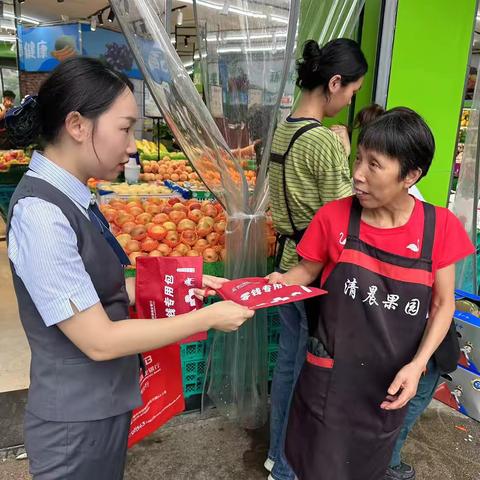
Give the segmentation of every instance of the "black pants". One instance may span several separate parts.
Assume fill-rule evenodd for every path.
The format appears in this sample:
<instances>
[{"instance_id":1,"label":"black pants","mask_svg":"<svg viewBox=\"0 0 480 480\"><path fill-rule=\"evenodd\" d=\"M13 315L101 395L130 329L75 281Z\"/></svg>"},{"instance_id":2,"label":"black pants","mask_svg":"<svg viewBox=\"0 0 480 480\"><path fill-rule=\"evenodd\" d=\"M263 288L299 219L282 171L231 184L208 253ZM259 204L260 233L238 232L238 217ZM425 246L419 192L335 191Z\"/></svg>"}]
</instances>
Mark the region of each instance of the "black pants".
<instances>
[{"instance_id":1,"label":"black pants","mask_svg":"<svg viewBox=\"0 0 480 480\"><path fill-rule=\"evenodd\" d=\"M123 480L131 412L101 420L81 422L54 422L42 420L29 412L25 412L25 445L30 464L30 472L35 480Z\"/></svg>"}]
</instances>

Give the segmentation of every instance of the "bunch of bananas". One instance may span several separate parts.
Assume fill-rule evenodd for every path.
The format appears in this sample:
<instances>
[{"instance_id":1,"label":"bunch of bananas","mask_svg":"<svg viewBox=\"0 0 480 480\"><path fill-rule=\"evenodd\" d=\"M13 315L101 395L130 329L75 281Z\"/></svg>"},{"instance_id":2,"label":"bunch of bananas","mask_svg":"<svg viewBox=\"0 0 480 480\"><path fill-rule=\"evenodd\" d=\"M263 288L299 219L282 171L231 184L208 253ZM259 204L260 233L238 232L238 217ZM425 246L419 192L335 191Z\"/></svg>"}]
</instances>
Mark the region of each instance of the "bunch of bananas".
<instances>
[{"instance_id":1,"label":"bunch of bananas","mask_svg":"<svg viewBox=\"0 0 480 480\"><path fill-rule=\"evenodd\" d=\"M156 155L157 153L157 144L154 142L143 139L144 140L136 140L136 146L139 153L143 153L149 155ZM168 151L164 145L160 143L159 147L161 155L164 155L168 153Z\"/></svg>"}]
</instances>

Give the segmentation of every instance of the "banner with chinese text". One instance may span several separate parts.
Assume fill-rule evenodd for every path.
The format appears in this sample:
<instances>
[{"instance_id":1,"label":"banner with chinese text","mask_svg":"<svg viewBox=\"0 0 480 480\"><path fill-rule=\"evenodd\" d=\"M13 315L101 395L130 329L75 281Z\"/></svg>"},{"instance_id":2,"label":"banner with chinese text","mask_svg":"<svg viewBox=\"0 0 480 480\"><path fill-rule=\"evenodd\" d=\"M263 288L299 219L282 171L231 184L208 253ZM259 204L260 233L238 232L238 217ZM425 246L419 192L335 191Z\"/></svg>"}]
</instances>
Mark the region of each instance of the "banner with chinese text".
<instances>
[{"instance_id":1,"label":"banner with chinese text","mask_svg":"<svg viewBox=\"0 0 480 480\"><path fill-rule=\"evenodd\" d=\"M80 43L80 32L78 23L62 25L31 27L18 26L19 50L19 66L20 70L31 72L48 72L53 70L61 61L81 54Z\"/></svg>"}]
</instances>

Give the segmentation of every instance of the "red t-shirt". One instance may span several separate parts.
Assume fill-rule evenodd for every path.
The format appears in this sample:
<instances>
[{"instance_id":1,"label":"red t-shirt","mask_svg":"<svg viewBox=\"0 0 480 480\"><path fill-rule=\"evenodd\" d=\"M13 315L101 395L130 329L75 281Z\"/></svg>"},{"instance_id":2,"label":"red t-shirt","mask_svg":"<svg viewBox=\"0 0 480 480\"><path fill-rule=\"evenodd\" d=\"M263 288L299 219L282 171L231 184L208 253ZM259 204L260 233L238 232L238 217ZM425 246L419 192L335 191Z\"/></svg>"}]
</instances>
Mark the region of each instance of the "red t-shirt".
<instances>
[{"instance_id":1,"label":"red t-shirt","mask_svg":"<svg viewBox=\"0 0 480 480\"><path fill-rule=\"evenodd\" d=\"M351 206L353 197L347 197L327 204L318 210L297 248L298 254L307 260L318 262L324 264L322 276L322 285L337 263L346 241ZM404 226L393 228L378 228L361 221L360 226L360 239L366 243L382 250L405 257L418 258L422 249L424 214L422 202L415 197L415 206L408 222ZM436 218L434 244L432 255L433 275L439 269L446 267L475 252L475 249L462 225L455 215L445 208L435 206Z\"/></svg>"}]
</instances>

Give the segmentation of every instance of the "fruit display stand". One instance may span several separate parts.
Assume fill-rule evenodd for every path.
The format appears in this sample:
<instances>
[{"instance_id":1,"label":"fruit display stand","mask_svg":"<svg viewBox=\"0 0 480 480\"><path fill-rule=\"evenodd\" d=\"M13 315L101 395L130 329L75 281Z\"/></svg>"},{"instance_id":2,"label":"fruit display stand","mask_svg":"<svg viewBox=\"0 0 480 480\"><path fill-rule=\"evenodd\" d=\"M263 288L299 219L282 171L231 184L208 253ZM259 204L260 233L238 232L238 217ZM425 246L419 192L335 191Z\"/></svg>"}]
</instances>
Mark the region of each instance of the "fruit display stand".
<instances>
[{"instance_id":1,"label":"fruit display stand","mask_svg":"<svg viewBox=\"0 0 480 480\"><path fill-rule=\"evenodd\" d=\"M204 256L204 274L224 276L225 241L226 215L218 202L206 200L200 201L194 198L184 199L173 194L161 196L155 195L124 195L122 187L120 192L101 196L100 208L110 224L112 231L132 262L132 266L126 270L126 277L135 276L135 263L138 256ZM205 375L212 339L211 334L208 340L181 345L181 358L184 393L186 400L202 393L205 380ZM268 313L268 373L271 381L278 350L279 324L277 309L270 309ZM275 238L272 225L270 220L266 233L269 243L269 271L273 271L273 255L275 247ZM146 187L138 186L133 192ZM99 188L107 185L98 182ZM209 299L210 303L216 299Z\"/></svg>"}]
</instances>

